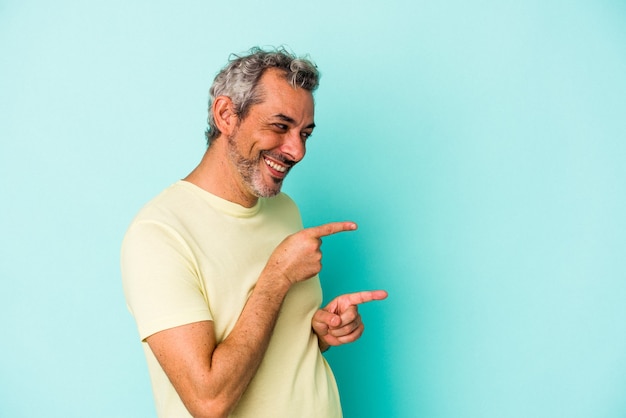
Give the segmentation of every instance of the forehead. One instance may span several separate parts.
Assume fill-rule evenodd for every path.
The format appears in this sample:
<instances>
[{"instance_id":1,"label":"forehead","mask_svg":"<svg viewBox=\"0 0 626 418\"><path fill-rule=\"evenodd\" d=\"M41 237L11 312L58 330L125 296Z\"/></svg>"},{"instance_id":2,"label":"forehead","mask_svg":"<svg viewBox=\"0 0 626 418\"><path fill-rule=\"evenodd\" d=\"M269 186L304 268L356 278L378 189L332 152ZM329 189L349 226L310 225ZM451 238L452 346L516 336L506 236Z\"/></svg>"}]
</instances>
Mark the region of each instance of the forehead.
<instances>
[{"instance_id":1,"label":"forehead","mask_svg":"<svg viewBox=\"0 0 626 418\"><path fill-rule=\"evenodd\" d=\"M300 87L294 87L287 81L284 71L276 69L269 69L264 72L259 81L259 86L262 96L262 101L260 105L282 111L289 109L299 114L309 114L312 119L314 108L314 102L312 92Z\"/></svg>"}]
</instances>

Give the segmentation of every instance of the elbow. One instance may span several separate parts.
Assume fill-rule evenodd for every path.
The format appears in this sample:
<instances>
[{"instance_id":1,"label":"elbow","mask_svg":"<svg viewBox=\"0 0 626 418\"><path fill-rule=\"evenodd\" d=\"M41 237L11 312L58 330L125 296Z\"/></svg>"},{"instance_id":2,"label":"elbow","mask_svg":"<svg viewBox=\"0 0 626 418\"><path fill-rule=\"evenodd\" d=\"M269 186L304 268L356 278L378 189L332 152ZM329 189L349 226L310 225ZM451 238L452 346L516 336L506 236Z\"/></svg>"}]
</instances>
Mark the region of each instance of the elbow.
<instances>
[{"instance_id":1,"label":"elbow","mask_svg":"<svg viewBox=\"0 0 626 418\"><path fill-rule=\"evenodd\" d=\"M185 401L185 405L191 415L195 418L227 418L234 408L236 404L236 401L219 397L214 398L202 399L197 399L188 403Z\"/></svg>"}]
</instances>

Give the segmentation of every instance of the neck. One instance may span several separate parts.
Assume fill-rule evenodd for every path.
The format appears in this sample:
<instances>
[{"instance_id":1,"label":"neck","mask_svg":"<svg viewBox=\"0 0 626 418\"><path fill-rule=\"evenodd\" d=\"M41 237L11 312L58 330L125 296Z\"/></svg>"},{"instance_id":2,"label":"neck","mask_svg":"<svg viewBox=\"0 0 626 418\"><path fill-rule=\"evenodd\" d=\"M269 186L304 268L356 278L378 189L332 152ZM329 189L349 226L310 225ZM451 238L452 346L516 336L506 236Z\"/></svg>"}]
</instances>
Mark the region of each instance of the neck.
<instances>
[{"instance_id":1,"label":"neck","mask_svg":"<svg viewBox=\"0 0 626 418\"><path fill-rule=\"evenodd\" d=\"M248 191L243 189L241 181L237 181L239 178L239 173L229 162L225 145L226 140L217 140L208 148L199 164L188 176L183 179L219 197L248 208L253 206L258 202L258 197L254 196Z\"/></svg>"}]
</instances>

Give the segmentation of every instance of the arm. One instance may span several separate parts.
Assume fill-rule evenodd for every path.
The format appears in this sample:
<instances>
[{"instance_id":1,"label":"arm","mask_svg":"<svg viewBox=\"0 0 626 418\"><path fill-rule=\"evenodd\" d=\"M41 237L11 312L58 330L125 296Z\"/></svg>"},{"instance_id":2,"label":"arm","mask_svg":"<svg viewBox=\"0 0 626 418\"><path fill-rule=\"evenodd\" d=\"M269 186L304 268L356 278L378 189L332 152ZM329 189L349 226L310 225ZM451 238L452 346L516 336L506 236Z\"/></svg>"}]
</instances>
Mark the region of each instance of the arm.
<instances>
[{"instance_id":1,"label":"arm","mask_svg":"<svg viewBox=\"0 0 626 418\"><path fill-rule=\"evenodd\" d=\"M384 300L387 296L387 292L383 290L375 290L373 291L365 291L342 295L334 299L325 307L317 311L314 315L312 321L312 327L318 338L320 350L325 351L332 346L336 346L356 341L362 335L364 328L358 309L358 305L364 303L376 300Z\"/></svg>"},{"instance_id":2,"label":"arm","mask_svg":"<svg viewBox=\"0 0 626 418\"><path fill-rule=\"evenodd\" d=\"M156 333L145 339L185 405L192 415L198 417L214 417L228 416L254 376L265 353L283 301L292 284L309 279L321 270L320 238L325 235L355 229L355 225L348 222L337 222L303 230L286 238L272 253L233 330L226 339L218 344L214 335L213 322L206 321L189 324Z\"/></svg>"},{"instance_id":3,"label":"arm","mask_svg":"<svg viewBox=\"0 0 626 418\"><path fill-rule=\"evenodd\" d=\"M283 280L277 280L274 284L270 275L260 278L259 283L251 295L234 329L224 341L218 344L215 339L212 321L198 322L162 331L147 338L147 342L187 408L193 416L202 417L227 416L242 395L256 371L268 346L271 333L274 327L279 309L290 285Z\"/></svg>"}]
</instances>

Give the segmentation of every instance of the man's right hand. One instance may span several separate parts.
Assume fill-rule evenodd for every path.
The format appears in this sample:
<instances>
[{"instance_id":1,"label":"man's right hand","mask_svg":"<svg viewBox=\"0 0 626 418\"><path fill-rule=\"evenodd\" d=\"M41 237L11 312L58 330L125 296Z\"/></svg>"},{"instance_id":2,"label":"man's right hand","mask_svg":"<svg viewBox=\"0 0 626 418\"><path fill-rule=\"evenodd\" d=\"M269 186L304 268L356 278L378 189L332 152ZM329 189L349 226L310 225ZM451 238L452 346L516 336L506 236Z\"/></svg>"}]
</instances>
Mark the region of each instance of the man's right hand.
<instances>
[{"instance_id":1,"label":"man's right hand","mask_svg":"<svg viewBox=\"0 0 626 418\"><path fill-rule=\"evenodd\" d=\"M302 281L309 279L319 273L322 267L321 238L330 235L346 231L352 231L357 229L357 225L353 222L345 221L347 222L333 222L309 228L304 229L287 237L279 244L270 257L266 267L281 275L288 281L290 285Z\"/></svg>"}]
</instances>

